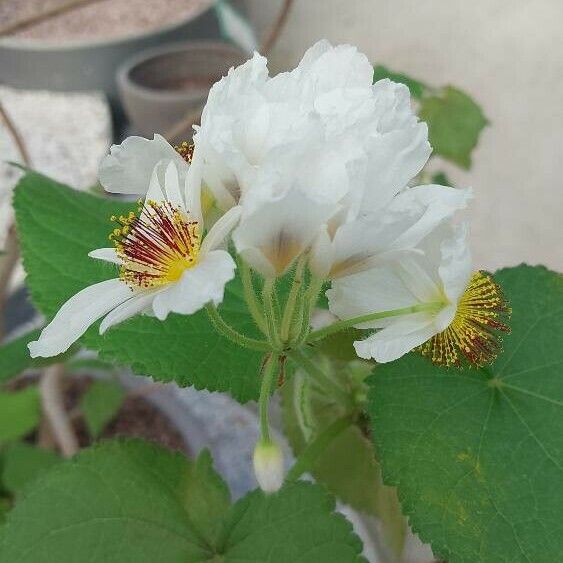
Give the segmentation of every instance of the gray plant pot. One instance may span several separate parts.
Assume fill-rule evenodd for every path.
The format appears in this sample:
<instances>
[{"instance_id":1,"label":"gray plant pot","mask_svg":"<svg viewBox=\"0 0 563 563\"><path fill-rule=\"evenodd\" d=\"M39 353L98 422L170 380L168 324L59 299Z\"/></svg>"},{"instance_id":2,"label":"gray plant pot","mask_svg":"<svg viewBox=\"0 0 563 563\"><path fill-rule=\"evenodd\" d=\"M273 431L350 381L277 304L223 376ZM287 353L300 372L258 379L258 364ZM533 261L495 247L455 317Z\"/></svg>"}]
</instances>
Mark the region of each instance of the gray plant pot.
<instances>
[{"instance_id":1,"label":"gray plant pot","mask_svg":"<svg viewBox=\"0 0 563 563\"><path fill-rule=\"evenodd\" d=\"M224 42L212 41L200 41L168 45L144 51L124 62L118 72L117 81L124 108L134 132L144 136L150 136L155 132L165 133L185 116L192 114L197 115L205 103L210 87L228 72L229 68L240 64L248 58L247 54L235 46Z\"/></svg>"},{"instance_id":2,"label":"gray plant pot","mask_svg":"<svg viewBox=\"0 0 563 563\"><path fill-rule=\"evenodd\" d=\"M117 69L123 61L141 50L167 42L202 38L219 37L219 26L214 10L212 10L213 0L204 0L199 11L192 14L187 18L172 25L148 32L116 39L83 41L71 41L60 43L11 37L0 38L0 80L4 83L18 88L29 89L44 89L56 91L104 91L115 109L118 98L115 76Z\"/></svg>"}]
</instances>

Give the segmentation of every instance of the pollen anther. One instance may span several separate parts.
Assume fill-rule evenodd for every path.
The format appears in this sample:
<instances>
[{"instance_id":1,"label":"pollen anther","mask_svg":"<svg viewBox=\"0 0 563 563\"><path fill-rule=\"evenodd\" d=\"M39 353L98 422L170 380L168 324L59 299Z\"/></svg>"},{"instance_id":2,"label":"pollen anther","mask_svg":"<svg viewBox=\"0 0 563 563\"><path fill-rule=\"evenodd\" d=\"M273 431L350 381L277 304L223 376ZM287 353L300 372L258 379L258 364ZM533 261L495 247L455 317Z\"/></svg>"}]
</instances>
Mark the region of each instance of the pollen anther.
<instances>
[{"instance_id":1,"label":"pollen anther","mask_svg":"<svg viewBox=\"0 0 563 563\"><path fill-rule=\"evenodd\" d=\"M420 352L431 359L433 363L449 367L461 365L464 357L471 365L482 366L491 363L501 351L501 339L498 332L511 332L505 321L509 318L511 311L498 285L488 273L478 271L473 274L465 291L459 301L455 317L449 326L443 331L437 334L419 348Z\"/></svg>"}]
</instances>

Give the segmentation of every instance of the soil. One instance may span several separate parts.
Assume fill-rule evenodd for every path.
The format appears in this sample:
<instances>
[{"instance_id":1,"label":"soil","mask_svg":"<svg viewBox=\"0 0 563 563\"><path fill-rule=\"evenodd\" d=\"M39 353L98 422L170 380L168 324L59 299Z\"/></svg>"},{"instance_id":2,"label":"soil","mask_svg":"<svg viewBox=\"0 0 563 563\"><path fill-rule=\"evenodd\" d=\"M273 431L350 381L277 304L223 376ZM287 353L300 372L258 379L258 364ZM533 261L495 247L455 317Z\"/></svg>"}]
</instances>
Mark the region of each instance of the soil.
<instances>
[{"instance_id":1,"label":"soil","mask_svg":"<svg viewBox=\"0 0 563 563\"><path fill-rule=\"evenodd\" d=\"M181 21L198 12L202 6L209 3L207 0L93 0L88 3L15 31L12 35L17 37L55 41L118 38L142 33L168 26ZM66 4L69 0L2 0L0 4L0 20L2 27L21 22Z\"/></svg>"},{"instance_id":2,"label":"soil","mask_svg":"<svg viewBox=\"0 0 563 563\"><path fill-rule=\"evenodd\" d=\"M169 419L144 397L131 393L124 401L116 416L107 426L98 439L106 439L120 437L130 437L141 438L159 444L168 449L181 451L187 455L191 454L182 436ZM74 429L81 449L88 446L92 443L86 425L77 408L81 397L94 380L86 376L68 376L65 381L65 406L68 413L76 413L76 416L72 416ZM35 377L26 377L15 381L7 387L14 390L23 388L37 382ZM33 443L37 440L37 431L29 437L29 441Z\"/></svg>"}]
</instances>

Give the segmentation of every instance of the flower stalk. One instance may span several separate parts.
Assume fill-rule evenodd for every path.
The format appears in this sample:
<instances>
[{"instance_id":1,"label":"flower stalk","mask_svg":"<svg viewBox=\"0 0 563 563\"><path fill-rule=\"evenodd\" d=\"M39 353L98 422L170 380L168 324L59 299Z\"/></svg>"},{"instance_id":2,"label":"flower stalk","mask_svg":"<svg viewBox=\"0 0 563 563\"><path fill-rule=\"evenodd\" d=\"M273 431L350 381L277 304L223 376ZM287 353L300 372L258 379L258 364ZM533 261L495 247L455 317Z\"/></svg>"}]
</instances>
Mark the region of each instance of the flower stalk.
<instances>
[{"instance_id":1,"label":"flower stalk","mask_svg":"<svg viewBox=\"0 0 563 563\"><path fill-rule=\"evenodd\" d=\"M420 304L393 310L384 311L367 314L336 322L328 326L310 333L307 339L307 343L312 343L320 340L332 334L352 327L356 325L372 321L422 312L435 312L445 305L441 302L432 302L430 303Z\"/></svg>"},{"instance_id":2,"label":"flower stalk","mask_svg":"<svg viewBox=\"0 0 563 563\"><path fill-rule=\"evenodd\" d=\"M269 430L269 403L272 392L273 383L276 372L275 368L279 357L275 354L271 354L266 359L263 367L262 380L259 401L259 413L261 441L262 443L267 444L271 442Z\"/></svg>"},{"instance_id":3,"label":"flower stalk","mask_svg":"<svg viewBox=\"0 0 563 563\"><path fill-rule=\"evenodd\" d=\"M250 313L259 328L264 334L268 334L268 330L265 318L263 312L263 308L255 291L253 282L251 269L245 261L239 258L238 262L243 288L244 297Z\"/></svg>"},{"instance_id":4,"label":"flower stalk","mask_svg":"<svg viewBox=\"0 0 563 563\"><path fill-rule=\"evenodd\" d=\"M236 344L246 348L252 349L258 351L267 351L271 349L267 342L251 338L241 334L238 332L225 321L218 311L215 305L208 303L205 308L211 322L215 329L221 334Z\"/></svg>"},{"instance_id":5,"label":"flower stalk","mask_svg":"<svg viewBox=\"0 0 563 563\"><path fill-rule=\"evenodd\" d=\"M264 283L263 291L264 309L264 313L266 321L268 337L272 347L275 350L280 350L283 348L278 331L278 317L277 308L275 300L275 279L267 278Z\"/></svg>"},{"instance_id":6,"label":"flower stalk","mask_svg":"<svg viewBox=\"0 0 563 563\"><path fill-rule=\"evenodd\" d=\"M303 283L304 275L306 264L306 257L304 254L298 261L293 282L286 304L281 327L281 338L282 342L287 343L290 335L290 329L294 320L296 307Z\"/></svg>"}]
</instances>

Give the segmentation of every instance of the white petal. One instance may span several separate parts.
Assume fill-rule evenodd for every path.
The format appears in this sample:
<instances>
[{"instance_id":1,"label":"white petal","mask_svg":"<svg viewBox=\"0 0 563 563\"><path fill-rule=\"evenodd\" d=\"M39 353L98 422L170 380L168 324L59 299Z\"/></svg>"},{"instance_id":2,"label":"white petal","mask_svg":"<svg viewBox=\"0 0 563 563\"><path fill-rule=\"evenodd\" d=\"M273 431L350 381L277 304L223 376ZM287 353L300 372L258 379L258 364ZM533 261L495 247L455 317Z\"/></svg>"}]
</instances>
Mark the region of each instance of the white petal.
<instances>
[{"instance_id":1,"label":"white petal","mask_svg":"<svg viewBox=\"0 0 563 563\"><path fill-rule=\"evenodd\" d=\"M398 274L396 268L390 265L378 267L333 281L332 286L326 293L329 301L329 310L341 319L347 319L368 314L404 308L419 304L418 300L404 283ZM360 328L372 328L385 326L389 325L390 320L376 320L360 325Z\"/></svg>"},{"instance_id":2,"label":"white petal","mask_svg":"<svg viewBox=\"0 0 563 563\"><path fill-rule=\"evenodd\" d=\"M111 311L103 320L99 330L100 334L104 334L110 327L114 326L135 315L142 312L150 306L158 290L154 291L144 291L135 295Z\"/></svg>"},{"instance_id":3,"label":"white petal","mask_svg":"<svg viewBox=\"0 0 563 563\"><path fill-rule=\"evenodd\" d=\"M174 207L184 209L185 205L183 197L180 188L178 169L174 161L169 161L166 166L164 181L164 186L167 201ZM184 168L188 165L183 161L182 167Z\"/></svg>"},{"instance_id":4,"label":"white petal","mask_svg":"<svg viewBox=\"0 0 563 563\"><path fill-rule=\"evenodd\" d=\"M336 231L333 244L334 262L331 269L331 277L340 277L357 272L377 264L379 259L383 261L396 258L398 251L411 250L436 227L448 219L457 211L464 208L471 195L471 191L433 185L407 189L394 197L388 205L376 211L340 226Z\"/></svg>"},{"instance_id":5,"label":"white petal","mask_svg":"<svg viewBox=\"0 0 563 563\"><path fill-rule=\"evenodd\" d=\"M207 303L211 302L217 305L222 302L226 283L233 279L236 266L233 259L228 252L221 250L214 250L205 255L197 265L185 271L179 281L162 291L154 298L153 307L154 313L160 320L164 320L169 313L192 314L204 307Z\"/></svg>"},{"instance_id":6,"label":"white petal","mask_svg":"<svg viewBox=\"0 0 563 563\"><path fill-rule=\"evenodd\" d=\"M164 180L163 176L169 161L165 160L158 161L151 171L149 184L146 193L145 202L153 201L157 202L161 202L165 201L164 189L163 188Z\"/></svg>"},{"instance_id":7,"label":"white petal","mask_svg":"<svg viewBox=\"0 0 563 563\"><path fill-rule=\"evenodd\" d=\"M221 218L217 220L204 239L201 248L201 252L204 254L217 248L230 234L235 227L239 220L242 212L242 207L236 206L227 211Z\"/></svg>"},{"instance_id":8,"label":"white petal","mask_svg":"<svg viewBox=\"0 0 563 563\"><path fill-rule=\"evenodd\" d=\"M121 264L122 260L118 256L115 248L101 248L90 252L88 256L92 258L97 259L115 264Z\"/></svg>"},{"instance_id":9,"label":"white petal","mask_svg":"<svg viewBox=\"0 0 563 563\"><path fill-rule=\"evenodd\" d=\"M471 189L459 189L436 185L427 185L408 189L396 197L392 203L389 210L396 218L396 223L400 223L403 233L393 241L393 248L406 248L415 246L438 225L451 217L458 211L465 208L472 196Z\"/></svg>"},{"instance_id":10,"label":"white petal","mask_svg":"<svg viewBox=\"0 0 563 563\"><path fill-rule=\"evenodd\" d=\"M332 242L328 233L328 229L325 224L321 229L314 241L311 249L310 264L311 270L316 277L320 279L326 279L332 266L334 259Z\"/></svg>"},{"instance_id":11,"label":"white petal","mask_svg":"<svg viewBox=\"0 0 563 563\"><path fill-rule=\"evenodd\" d=\"M397 359L428 340L437 332L435 327L428 315L420 314L415 318L398 319L391 325L364 340L355 342L354 346L359 357L366 359L372 358L381 363L389 362Z\"/></svg>"},{"instance_id":12,"label":"white petal","mask_svg":"<svg viewBox=\"0 0 563 563\"><path fill-rule=\"evenodd\" d=\"M185 207L189 214L199 223L201 228L203 228L203 217L201 205L202 173L203 158L201 155L201 151L195 148L191 165L185 179Z\"/></svg>"},{"instance_id":13,"label":"white petal","mask_svg":"<svg viewBox=\"0 0 563 563\"><path fill-rule=\"evenodd\" d=\"M87 287L72 297L63 305L49 325L43 330L38 340L29 344L30 356L35 357L41 356L45 357L54 356L64 352L95 322L114 308L132 297L132 291L125 283L118 279L111 279Z\"/></svg>"},{"instance_id":14,"label":"white petal","mask_svg":"<svg viewBox=\"0 0 563 563\"><path fill-rule=\"evenodd\" d=\"M119 145L113 145L110 150L110 154L103 159L99 168L99 179L104 188L111 192L144 195L147 191L152 172L156 164L163 159L170 160L185 165L183 159L165 139L159 135L154 135L153 140L135 136L129 137Z\"/></svg>"},{"instance_id":15,"label":"white petal","mask_svg":"<svg viewBox=\"0 0 563 563\"><path fill-rule=\"evenodd\" d=\"M417 123L401 129L396 130L374 138L369 149L370 158L367 174L369 184L366 189L362 206L364 212L373 211L388 203L393 196L406 186L413 177L420 172L430 155L431 149L427 139L428 135L426 123Z\"/></svg>"},{"instance_id":16,"label":"white petal","mask_svg":"<svg viewBox=\"0 0 563 563\"><path fill-rule=\"evenodd\" d=\"M452 228L452 236L444 241L441 246L441 252L442 262L439 268L439 275L444 287L444 291L451 302L457 304L457 302L467 287L472 271L472 261L468 243L468 229L467 224L460 224Z\"/></svg>"},{"instance_id":17,"label":"white petal","mask_svg":"<svg viewBox=\"0 0 563 563\"><path fill-rule=\"evenodd\" d=\"M256 206L255 210L247 216L243 216L238 226L233 233L233 239L239 253L255 268L265 275L269 275L260 264L252 261L258 251L267 259L276 275L282 275L292 263L294 259L310 246L326 222L339 209L334 205L324 205L311 200L298 190L291 190L280 199L274 199L268 200Z\"/></svg>"},{"instance_id":18,"label":"white petal","mask_svg":"<svg viewBox=\"0 0 563 563\"><path fill-rule=\"evenodd\" d=\"M435 265L428 262L426 254L420 260L420 256L410 256L406 255L397 265L396 270L403 283L419 302L426 303L443 299L440 285L433 279L431 270Z\"/></svg>"}]
</instances>

